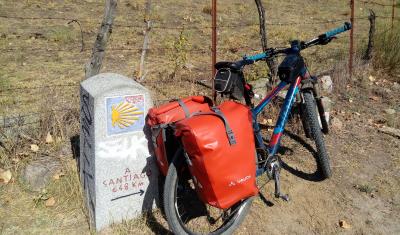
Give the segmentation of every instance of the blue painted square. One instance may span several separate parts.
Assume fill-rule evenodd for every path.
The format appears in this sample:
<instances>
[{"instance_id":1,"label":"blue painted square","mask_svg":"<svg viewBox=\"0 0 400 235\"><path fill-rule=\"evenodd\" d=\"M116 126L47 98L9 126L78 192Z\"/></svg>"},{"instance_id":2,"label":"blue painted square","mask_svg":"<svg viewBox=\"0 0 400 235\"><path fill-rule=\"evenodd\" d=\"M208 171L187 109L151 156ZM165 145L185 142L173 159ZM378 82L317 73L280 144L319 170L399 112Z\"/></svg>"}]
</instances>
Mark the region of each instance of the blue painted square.
<instances>
[{"instance_id":1,"label":"blue painted square","mask_svg":"<svg viewBox=\"0 0 400 235\"><path fill-rule=\"evenodd\" d=\"M107 135L111 135L142 131L145 124L145 102L144 95L133 95L129 96L111 97L106 98L107 120Z\"/></svg>"}]
</instances>

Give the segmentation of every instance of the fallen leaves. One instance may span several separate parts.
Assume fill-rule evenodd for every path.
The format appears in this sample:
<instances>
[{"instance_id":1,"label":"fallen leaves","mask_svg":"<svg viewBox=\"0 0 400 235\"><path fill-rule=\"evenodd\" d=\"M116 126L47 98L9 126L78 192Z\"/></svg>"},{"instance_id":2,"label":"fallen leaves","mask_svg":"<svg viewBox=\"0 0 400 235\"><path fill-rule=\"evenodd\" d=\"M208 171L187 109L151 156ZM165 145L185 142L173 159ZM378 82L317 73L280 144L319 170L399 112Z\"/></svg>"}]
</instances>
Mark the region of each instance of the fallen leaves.
<instances>
[{"instance_id":1,"label":"fallen leaves","mask_svg":"<svg viewBox=\"0 0 400 235\"><path fill-rule=\"evenodd\" d=\"M351 228L351 225L349 224L344 220L339 220L339 226L342 228L347 229Z\"/></svg>"},{"instance_id":2,"label":"fallen leaves","mask_svg":"<svg viewBox=\"0 0 400 235\"><path fill-rule=\"evenodd\" d=\"M33 152L38 152L39 150L39 146L35 144L31 144L30 147Z\"/></svg>"},{"instance_id":3,"label":"fallen leaves","mask_svg":"<svg viewBox=\"0 0 400 235\"><path fill-rule=\"evenodd\" d=\"M374 78L371 74L368 79L369 79L370 82L375 82L376 81L375 76Z\"/></svg>"},{"instance_id":4,"label":"fallen leaves","mask_svg":"<svg viewBox=\"0 0 400 235\"><path fill-rule=\"evenodd\" d=\"M12 174L10 170L4 170L0 168L0 183L4 184L8 184L11 180L12 178Z\"/></svg>"},{"instance_id":5,"label":"fallen leaves","mask_svg":"<svg viewBox=\"0 0 400 235\"><path fill-rule=\"evenodd\" d=\"M264 119L266 118L263 119L259 122L263 125L273 125L273 120L271 119Z\"/></svg>"},{"instance_id":6,"label":"fallen leaves","mask_svg":"<svg viewBox=\"0 0 400 235\"><path fill-rule=\"evenodd\" d=\"M62 177L66 175L65 174L61 172L59 173L57 173L53 175L53 178L54 180L58 180Z\"/></svg>"},{"instance_id":7,"label":"fallen leaves","mask_svg":"<svg viewBox=\"0 0 400 235\"><path fill-rule=\"evenodd\" d=\"M54 140L51 134L49 133L51 132L48 132L46 137L45 141L47 144L55 142L54 141Z\"/></svg>"},{"instance_id":8,"label":"fallen leaves","mask_svg":"<svg viewBox=\"0 0 400 235\"><path fill-rule=\"evenodd\" d=\"M53 207L56 203L56 201L54 197L52 197L48 198L45 202L45 206L48 207Z\"/></svg>"}]
</instances>

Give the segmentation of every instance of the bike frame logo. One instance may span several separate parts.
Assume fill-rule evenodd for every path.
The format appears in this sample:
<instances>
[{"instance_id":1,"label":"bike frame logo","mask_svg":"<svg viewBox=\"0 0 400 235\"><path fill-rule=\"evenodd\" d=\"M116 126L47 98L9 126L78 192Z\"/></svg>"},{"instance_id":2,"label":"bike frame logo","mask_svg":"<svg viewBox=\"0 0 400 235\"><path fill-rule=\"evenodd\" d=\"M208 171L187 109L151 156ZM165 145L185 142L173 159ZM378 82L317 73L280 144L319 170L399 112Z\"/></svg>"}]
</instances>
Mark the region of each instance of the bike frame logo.
<instances>
[{"instance_id":1,"label":"bike frame logo","mask_svg":"<svg viewBox=\"0 0 400 235\"><path fill-rule=\"evenodd\" d=\"M144 95L128 95L130 96L106 97L107 121L107 136L127 133L142 131L145 123L145 119L144 115L145 111L145 102Z\"/></svg>"}]
</instances>

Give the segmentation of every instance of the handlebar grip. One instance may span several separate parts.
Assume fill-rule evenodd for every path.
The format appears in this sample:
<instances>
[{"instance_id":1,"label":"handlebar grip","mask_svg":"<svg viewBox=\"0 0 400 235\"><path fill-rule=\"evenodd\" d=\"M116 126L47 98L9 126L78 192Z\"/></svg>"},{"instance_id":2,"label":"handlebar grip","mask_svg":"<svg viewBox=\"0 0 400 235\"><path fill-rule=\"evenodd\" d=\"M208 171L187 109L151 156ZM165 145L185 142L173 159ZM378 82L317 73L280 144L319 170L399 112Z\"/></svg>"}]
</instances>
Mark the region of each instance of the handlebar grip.
<instances>
[{"instance_id":1,"label":"handlebar grip","mask_svg":"<svg viewBox=\"0 0 400 235\"><path fill-rule=\"evenodd\" d=\"M253 62L263 59L267 57L267 55L264 51L263 53L261 53L251 56L246 56L244 59L244 60L253 61Z\"/></svg>"},{"instance_id":2,"label":"handlebar grip","mask_svg":"<svg viewBox=\"0 0 400 235\"><path fill-rule=\"evenodd\" d=\"M328 38L332 37L336 35L344 32L351 29L352 27L351 23L347 22L345 22L343 26L337 28L332 30L325 33L326 37Z\"/></svg>"}]
</instances>

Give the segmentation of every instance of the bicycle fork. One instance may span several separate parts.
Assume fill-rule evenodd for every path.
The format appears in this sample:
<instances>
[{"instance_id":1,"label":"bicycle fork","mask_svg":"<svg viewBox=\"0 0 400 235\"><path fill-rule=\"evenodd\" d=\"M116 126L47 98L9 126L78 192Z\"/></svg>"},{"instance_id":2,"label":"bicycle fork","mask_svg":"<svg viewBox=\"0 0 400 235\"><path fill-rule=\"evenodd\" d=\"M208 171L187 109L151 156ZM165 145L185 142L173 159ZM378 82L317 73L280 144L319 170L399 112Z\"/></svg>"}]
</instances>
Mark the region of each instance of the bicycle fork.
<instances>
[{"instance_id":1,"label":"bicycle fork","mask_svg":"<svg viewBox=\"0 0 400 235\"><path fill-rule=\"evenodd\" d=\"M322 101L322 97L320 94L319 87L317 84L317 78L311 75L308 79L304 79L302 82L301 86L301 90L302 91L297 94L297 98L300 102L300 105L302 105L304 101L304 99L302 95L303 92L312 92L316 105L319 116L320 123L321 125L321 129L324 134L328 134L329 133L329 129L327 121L327 118L325 114L325 109L324 105ZM300 108L300 113L302 118L301 118L306 135L307 138L312 138L307 130L307 123L304 123L305 121L302 115L302 108Z\"/></svg>"}]
</instances>

